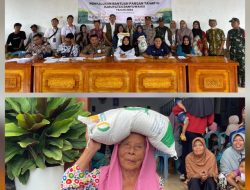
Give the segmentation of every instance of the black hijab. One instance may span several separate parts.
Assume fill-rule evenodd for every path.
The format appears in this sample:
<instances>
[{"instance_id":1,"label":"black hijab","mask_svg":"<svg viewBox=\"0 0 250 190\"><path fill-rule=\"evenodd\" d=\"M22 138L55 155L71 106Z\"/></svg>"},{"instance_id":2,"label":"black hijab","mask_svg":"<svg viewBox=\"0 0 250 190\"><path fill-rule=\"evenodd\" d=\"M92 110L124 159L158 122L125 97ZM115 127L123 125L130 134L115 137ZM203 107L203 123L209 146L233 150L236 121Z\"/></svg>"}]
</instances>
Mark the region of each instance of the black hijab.
<instances>
[{"instance_id":1,"label":"black hijab","mask_svg":"<svg viewBox=\"0 0 250 190\"><path fill-rule=\"evenodd\" d=\"M198 21L194 21L193 24L193 26L196 22L198 24L199 28L197 29L192 28L194 29L192 29L193 37L196 37L197 35L201 38L199 39L202 39L202 32L203 32L200 27L200 22Z\"/></svg>"},{"instance_id":2,"label":"black hijab","mask_svg":"<svg viewBox=\"0 0 250 190\"><path fill-rule=\"evenodd\" d=\"M183 39L181 47L182 45L182 51L186 54L190 54L192 49L191 42L190 41L190 37L185 35L184 37L183 35ZM184 39L187 38L188 38L189 42L189 44L187 45L184 44Z\"/></svg>"},{"instance_id":3,"label":"black hijab","mask_svg":"<svg viewBox=\"0 0 250 190\"><path fill-rule=\"evenodd\" d=\"M131 50L133 48L130 43L130 37L129 36L125 36L122 40L122 44L123 45L119 46L122 50L123 51L125 52ZM125 39L128 39L129 43L128 45L125 45L124 42Z\"/></svg>"}]
</instances>

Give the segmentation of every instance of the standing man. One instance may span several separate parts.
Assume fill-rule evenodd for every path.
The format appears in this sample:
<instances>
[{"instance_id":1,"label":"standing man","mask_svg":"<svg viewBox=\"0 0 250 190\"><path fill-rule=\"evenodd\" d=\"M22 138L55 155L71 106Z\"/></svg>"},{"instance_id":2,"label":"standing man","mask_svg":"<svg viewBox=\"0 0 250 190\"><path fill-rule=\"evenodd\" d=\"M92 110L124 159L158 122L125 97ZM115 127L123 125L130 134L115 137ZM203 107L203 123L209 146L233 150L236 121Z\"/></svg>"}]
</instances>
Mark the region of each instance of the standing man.
<instances>
[{"instance_id":1,"label":"standing man","mask_svg":"<svg viewBox=\"0 0 250 190\"><path fill-rule=\"evenodd\" d=\"M154 43L155 33L156 35L152 22L151 23L151 18L150 16L146 16L145 19L145 25L143 26L143 30L146 35L146 40L148 45L153 45Z\"/></svg>"},{"instance_id":2,"label":"standing man","mask_svg":"<svg viewBox=\"0 0 250 190\"><path fill-rule=\"evenodd\" d=\"M240 27L240 20L237 18L233 18L228 22L231 22L232 29L228 31L227 39L226 43L227 51L229 51L230 55L230 59L239 62L238 73L238 83L240 87L245 87L245 30L241 28Z\"/></svg>"},{"instance_id":3,"label":"standing man","mask_svg":"<svg viewBox=\"0 0 250 190\"><path fill-rule=\"evenodd\" d=\"M89 36L93 35L97 35L100 43L103 43L104 42L103 31L100 27L100 20L94 20L94 28L90 30Z\"/></svg>"},{"instance_id":4,"label":"standing man","mask_svg":"<svg viewBox=\"0 0 250 190\"><path fill-rule=\"evenodd\" d=\"M67 34L72 33L75 37L76 31L76 27L73 23L74 21L74 17L72 15L68 15L67 18L67 22L68 24L66 26L62 27L61 32L62 43L63 41L64 43L65 38Z\"/></svg>"},{"instance_id":5,"label":"standing man","mask_svg":"<svg viewBox=\"0 0 250 190\"><path fill-rule=\"evenodd\" d=\"M208 54L211 56L223 56L224 54L223 50L225 42L225 36L224 31L216 27L217 25L217 21L214 19L209 19L209 26L211 27L210 29L206 31L207 43L208 41L209 47Z\"/></svg>"},{"instance_id":6,"label":"standing man","mask_svg":"<svg viewBox=\"0 0 250 190\"><path fill-rule=\"evenodd\" d=\"M24 31L21 31L21 29L22 25L19 23L15 23L14 26L14 32L10 34L9 35L7 39L6 46L5 44L5 49L6 53L9 52L13 53L16 52L21 51L25 51L24 44L24 40L26 39L26 35Z\"/></svg>"},{"instance_id":7,"label":"standing man","mask_svg":"<svg viewBox=\"0 0 250 190\"><path fill-rule=\"evenodd\" d=\"M166 26L164 26L164 20L161 16L158 20L158 22L159 26L155 28L156 34L156 36L162 37L160 38L169 46L171 46L172 42L172 33L170 29Z\"/></svg>"},{"instance_id":8,"label":"standing man","mask_svg":"<svg viewBox=\"0 0 250 190\"><path fill-rule=\"evenodd\" d=\"M127 23L125 29L130 35L130 44L133 44L133 35L135 30L135 26L134 28L132 17L127 17Z\"/></svg>"},{"instance_id":9,"label":"standing man","mask_svg":"<svg viewBox=\"0 0 250 190\"><path fill-rule=\"evenodd\" d=\"M110 22L105 24L104 28L103 29L105 44L106 45L112 47L112 42L114 34L115 28L116 30L117 24L115 23L116 19L116 16L114 14L110 14L109 20Z\"/></svg>"},{"instance_id":10,"label":"standing man","mask_svg":"<svg viewBox=\"0 0 250 190\"><path fill-rule=\"evenodd\" d=\"M33 37L37 34L39 33L40 34L43 36L43 33L42 32L38 32L38 26L36 24L32 24L34 25L30 25L32 26L30 27L32 31L29 35L28 38L26 45L26 48L28 48L29 44L32 43L33 43Z\"/></svg>"},{"instance_id":11,"label":"standing man","mask_svg":"<svg viewBox=\"0 0 250 190\"><path fill-rule=\"evenodd\" d=\"M53 18L51 21L51 23L52 27L47 29L45 32L44 37L45 41L49 42L53 51L55 52L61 43L61 30L62 29L58 28L59 20L57 18Z\"/></svg>"}]
</instances>

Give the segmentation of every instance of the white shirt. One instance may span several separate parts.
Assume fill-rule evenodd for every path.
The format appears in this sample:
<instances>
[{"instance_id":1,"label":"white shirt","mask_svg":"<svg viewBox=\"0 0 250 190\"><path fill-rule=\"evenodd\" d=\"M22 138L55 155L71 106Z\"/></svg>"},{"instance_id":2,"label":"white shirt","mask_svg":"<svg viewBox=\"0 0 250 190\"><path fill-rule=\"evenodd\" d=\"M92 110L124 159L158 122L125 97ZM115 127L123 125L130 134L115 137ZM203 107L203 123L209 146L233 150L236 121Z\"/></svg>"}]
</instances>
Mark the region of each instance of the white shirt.
<instances>
[{"instance_id":1,"label":"white shirt","mask_svg":"<svg viewBox=\"0 0 250 190\"><path fill-rule=\"evenodd\" d=\"M45 31L44 37L47 38L47 41L50 43L51 47L53 50L56 50L59 46L61 44L61 29L60 28L58 28L57 33L55 28L49 28ZM52 36L56 32L56 34L54 36ZM50 36L52 36L50 39L48 39Z\"/></svg>"},{"instance_id":2,"label":"white shirt","mask_svg":"<svg viewBox=\"0 0 250 190\"><path fill-rule=\"evenodd\" d=\"M76 26L75 25L71 26L67 25L63 27L62 27L61 31L61 35L64 36L65 36L70 33L72 33L74 36L76 32Z\"/></svg>"},{"instance_id":3,"label":"white shirt","mask_svg":"<svg viewBox=\"0 0 250 190\"><path fill-rule=\"evenodd\" d=\"M111 27L112 34L112 38L114 36L115 26L115 22L114 24L110 23ZM104 33L107 33L107 30L106 25L105 23L103 30Z\"/></svg>"},{"instance_id":4,"label":"white shirt","mask_svg":"<svg viewBox=\"0 0 250 190\"><path fill-rule=\"evenodd\" d=\"M171 46L170 42L168 38L168 30L166 30L165 35L165 43L169 46Z\"/></svg>"},{"instance_id":5,"label":"white shirt","mask_svg":"<svg viewBox=\"0 0 250 190\"><path fill-rule=\"evenodd\" d=\"M134 48L131 49L127 51L123 51L120 47L118 47L115 52L114 55L116 57L120 57L121 54L124 54L129 57L132 56L130 57L135 56L135 52Z\"/></svg>"}]
</instances>

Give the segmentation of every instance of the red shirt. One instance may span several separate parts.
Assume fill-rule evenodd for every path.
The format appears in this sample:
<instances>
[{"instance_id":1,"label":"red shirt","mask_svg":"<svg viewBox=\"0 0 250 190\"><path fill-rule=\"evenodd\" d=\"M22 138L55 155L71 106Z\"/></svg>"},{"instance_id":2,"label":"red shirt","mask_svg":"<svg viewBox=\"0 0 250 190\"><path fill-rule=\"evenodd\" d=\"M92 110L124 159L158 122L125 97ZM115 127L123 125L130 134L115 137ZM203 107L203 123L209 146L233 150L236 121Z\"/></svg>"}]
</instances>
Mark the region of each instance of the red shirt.
<instances>
[{"instance_id":1,"label":"red shirt","mask_svg":"<svg viewBox=\"0 0 250 190\"><path fill-rule=\"evenodd\" d=\"M194 133L203 134L204 134L207 126L211 125L214 121L214 114L211 114L207 116L200 118L190 114L189 112L186 112L186 114L189 119L189 123L186 131ZM181 112L184 111L177 105L172 108L172 112L176 115Z\"/></svg>"}]
</instances>

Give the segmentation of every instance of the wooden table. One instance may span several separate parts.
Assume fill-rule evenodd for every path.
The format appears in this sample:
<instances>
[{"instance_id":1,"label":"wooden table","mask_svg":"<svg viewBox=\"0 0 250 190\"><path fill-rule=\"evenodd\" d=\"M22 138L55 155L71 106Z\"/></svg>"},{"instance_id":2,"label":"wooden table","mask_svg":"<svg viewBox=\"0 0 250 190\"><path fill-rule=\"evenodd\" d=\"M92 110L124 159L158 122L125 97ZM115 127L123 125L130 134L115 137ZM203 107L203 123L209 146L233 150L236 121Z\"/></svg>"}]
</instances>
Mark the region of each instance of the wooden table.
<instances>
[{"instance_id":1,"label":"wooden table","mask_svg":"<svg viewBox=\"0 0 250 190\"><path fill-rule=\"evenodd\" d=\"M138 60L114 61L112 57L107 59L99 60L72 61L68 63L55 63L51 64L37 63L33 64L34 68L34 91L37 92L186 92L186 79L185 64L179 63L176 59L168 60L152 60L148 59Z\"/></svg>"},{"instance_id":2,"label":"wooden table","mask_svg":"<svg viewBox=\"0 0 250 190\"><path fill-rule=\"evenodd\" d=\"M117 60L112 57L100 60L71 61L64 63L54 63L46 64L41 62L32 64L24 64L6 63L6 92L30 92L30 88L35 92L56 92L60 93L65 92L238 92L237 81L237 67L238 63L221 57L210 57L194 57L182 60L176 59L153 59Z\"/></svg>"},{"instance_id":3,"label":"wooden table","mask_svg":"<svg viewBox=\"0 0 250 190\"><path fill-rule=\"evenodd\" d=\"M238 63L232 61L220 56L215 57L192 57L184 62L187 63L188 71L188 84L189 92L238 92L237 71L237 67Z\"/></svg>"},{"instance_id":4,"label":"wooden table","mask_svg":"<svg viewBox=\"0 0 250 190\"><path fill-rule=\"evenodd\" d=\"M32 76L32 65L31 63L19 64L12 62L14 63L6 63L5 66L5 91L8 92L31 92Z\"/></svg>"}]
</instances>

